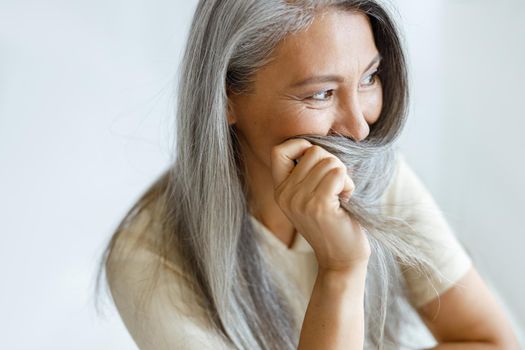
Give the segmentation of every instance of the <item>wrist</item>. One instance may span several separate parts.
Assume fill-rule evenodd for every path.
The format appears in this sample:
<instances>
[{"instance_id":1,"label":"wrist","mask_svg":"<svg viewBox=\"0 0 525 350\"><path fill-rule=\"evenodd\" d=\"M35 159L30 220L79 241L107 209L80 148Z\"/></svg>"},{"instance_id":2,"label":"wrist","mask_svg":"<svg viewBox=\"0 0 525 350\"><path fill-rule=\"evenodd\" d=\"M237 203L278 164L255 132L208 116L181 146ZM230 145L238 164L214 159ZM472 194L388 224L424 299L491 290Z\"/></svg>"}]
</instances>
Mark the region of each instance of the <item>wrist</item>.
<instances>
[{"instance_id":1,"label":"wrist","mask_svg":"<svg viewBox=\"0 0 525 350\"><path fill-rule=\"evenodd\" d=\"M354 264L346 266L336 266L338 267L330 266L326 266L322 264L318 264L318 273L336 275L343 277L362 273L366 273L368 264L368 260L363 260L352 263Z\"/></svg>"},{"instance_id":2,"label":"wrist","mask_svg":"<svg viewBox=\"0 0 525 350\"><path fill-rule=\"evenodd\" d=\"M317 277L320 283L332 289L332 288L341 289L362 287L364 292L365 283L367 272L367 263L359 264L343 269L334 269L319 267Z\"/></svg>"}]
</instances>

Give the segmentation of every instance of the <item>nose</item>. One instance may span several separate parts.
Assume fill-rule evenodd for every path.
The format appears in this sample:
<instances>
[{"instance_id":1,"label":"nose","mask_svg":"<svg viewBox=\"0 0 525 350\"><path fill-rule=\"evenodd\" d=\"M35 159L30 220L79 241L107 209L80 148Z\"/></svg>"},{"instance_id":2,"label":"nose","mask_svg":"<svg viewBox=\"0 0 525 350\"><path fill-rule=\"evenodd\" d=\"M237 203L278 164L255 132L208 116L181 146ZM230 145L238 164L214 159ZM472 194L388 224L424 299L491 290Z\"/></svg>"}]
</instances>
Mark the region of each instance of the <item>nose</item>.
<instances>
[{"instance_id":1,"label":"nose","mask_svg":"<svg viewBox=\"0 0 525 350\"><path fill-rule=\"evenodd\" d=\"M370 127L360 106L359 100L356 96L352 96L346 103L342 103L338 111L338 115L334 120L330 131L334 134L339 134L351 138L356 142L364 140L368 135L370 131Z\"/></svg>"}]
</instances>

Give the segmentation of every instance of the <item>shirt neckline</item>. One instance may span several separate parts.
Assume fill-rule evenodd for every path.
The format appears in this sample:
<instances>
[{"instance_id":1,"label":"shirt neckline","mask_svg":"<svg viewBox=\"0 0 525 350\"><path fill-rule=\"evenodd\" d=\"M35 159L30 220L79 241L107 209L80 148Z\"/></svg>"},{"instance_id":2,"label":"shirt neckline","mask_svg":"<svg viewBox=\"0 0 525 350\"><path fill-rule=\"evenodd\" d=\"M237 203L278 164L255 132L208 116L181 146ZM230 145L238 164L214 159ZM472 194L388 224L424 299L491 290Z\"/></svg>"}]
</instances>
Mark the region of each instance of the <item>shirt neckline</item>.
<instances>
[{"instance_id":1,"label":"shirt neckline","mask_svg":"<svg viewBox=\"0 0 525 350\"><path fill-rule=\"evenodd\" d=\"M270 245L281 251L289 253L301 253L299 254L314 253L313 249L306 239L298 232L296 233L293 241L290 248L289 248L280 240L261 222L250 213L249 214L250 218L256 231L259 232Z\"/></svg>"}]
</instances>

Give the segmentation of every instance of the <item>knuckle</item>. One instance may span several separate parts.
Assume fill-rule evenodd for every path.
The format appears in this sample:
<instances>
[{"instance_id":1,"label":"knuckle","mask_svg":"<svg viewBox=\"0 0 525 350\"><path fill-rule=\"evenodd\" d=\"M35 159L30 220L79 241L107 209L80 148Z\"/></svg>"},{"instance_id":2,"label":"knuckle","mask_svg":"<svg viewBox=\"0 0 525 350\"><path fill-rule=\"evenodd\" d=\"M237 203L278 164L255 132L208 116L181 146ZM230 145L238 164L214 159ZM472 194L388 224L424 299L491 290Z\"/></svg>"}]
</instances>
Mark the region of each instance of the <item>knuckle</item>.
<instances>
[{"instance_id":1,"label":"knuckle","mask_svg":"<svg viewBox=\"0 0 525 350\"><path fill-rule=\"evenodd\" d=\"M346 171L347 168L346 167L337 157L333 156L330 155L330 156L322 158L321 161L323 166L328 166L326 167L334 168L336 167L341 168Z\"/></svg>"},{"instance_id":2,"label":"knuckle","mask_svg":"<svg viewBox=\"0 0 525 350\"><path fill-rule=\"evenodd\" d=\"M339 166L337 166L330 170L330 171L333 175L337 175L337 176L341 175L346 174L346 169L343 168Z\"/></svg>"},{"instance_id":3,"label":"knuckle","mask_svg":"<svg viewBox=\"0 0 525 350\"><path fill-rule=\"evenodd\" d=\"M312 145L307 151L308 154L313 156L322 154L323 150L324 152L323 148L317 145Z\"/></svg>"},{"instance_id":4,"label":"knuckle","mask_svg":"<svg viewBox=\"0 0 525 350\"><path fill-rule=\"evenodd\" d=\"M312 146L312 144L308 141L305 139L302 138L298 139L300 143L302 143L305 147L310 146Z\"/></svg>"},{"instance_id":5,"label":"knuckle","mask_svg":"<svg viewBox=\"0 0 525 350\"><path fill-rule=\"evenodd\" d=\"M337 165L339 167L343 167L341 168L346 169L346 165L337 157L334 155L332 155L330 156Z\"/></svg>"},{"instance_id":6,"label":"knuckle","mask_svg":"<svg viewBox=\"0 0 525 350\"><path fill-rule=\"evenodd\" d=\"M338 166L338 162L336 158L332 157L327 157L322 160L325 165L333 167Z\"/></svg>"}]
</instances>

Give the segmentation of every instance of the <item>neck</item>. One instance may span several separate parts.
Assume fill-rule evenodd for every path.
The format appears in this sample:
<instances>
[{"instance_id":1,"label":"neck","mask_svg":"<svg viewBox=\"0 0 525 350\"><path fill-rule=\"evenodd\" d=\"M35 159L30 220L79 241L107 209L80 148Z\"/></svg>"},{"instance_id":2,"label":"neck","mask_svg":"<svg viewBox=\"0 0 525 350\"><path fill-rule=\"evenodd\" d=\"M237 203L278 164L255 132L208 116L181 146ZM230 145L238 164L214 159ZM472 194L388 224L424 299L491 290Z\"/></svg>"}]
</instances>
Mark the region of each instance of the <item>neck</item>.
<instances>
[{"instance_id":1,"label":"neck","mask_svg":"<svg viewBox=\"0 0 525 350\"><path fill-rule=\"evenodd\" d=\"M278 205L274 198L274 188L271 170L267 165L262 162L253 154L249 154L245 158L245 163L246 179L249 191L248 198L249 209L252 215L263 224L280 240L288 247L290 247L295 237L295 228Z\"/></svg>"}]
</instances>

